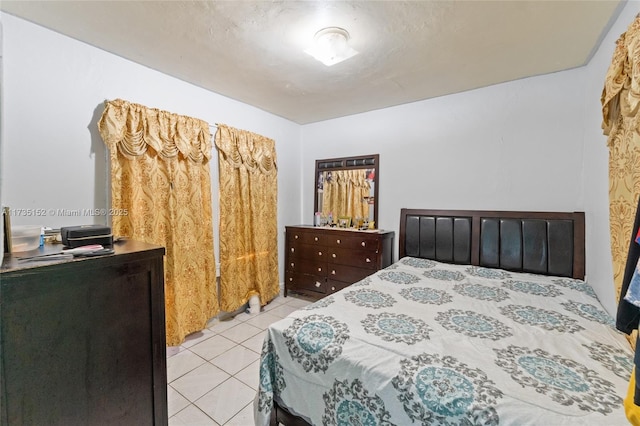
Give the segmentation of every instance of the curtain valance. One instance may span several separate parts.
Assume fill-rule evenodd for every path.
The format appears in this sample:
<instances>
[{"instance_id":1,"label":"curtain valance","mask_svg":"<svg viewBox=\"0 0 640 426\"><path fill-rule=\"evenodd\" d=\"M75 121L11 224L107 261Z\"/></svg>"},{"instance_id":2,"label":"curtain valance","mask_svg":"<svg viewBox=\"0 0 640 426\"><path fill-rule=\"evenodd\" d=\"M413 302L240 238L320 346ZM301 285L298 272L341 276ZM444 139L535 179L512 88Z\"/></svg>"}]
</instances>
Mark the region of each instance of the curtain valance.
<instances>
[{"instance_id":1,"label":"curtain valance","mask_svg":"<svg viewBox=\"0 0 640 426\"><path fill-rule=\"evenodd\" d=\"M168 159L175 157L180 153L185 158L197 163L201 163L210 159L212 144L208 123L202 120L136 104L120 99L105 102L105 110L98 124L100 133L106 145L112 150L116 148L127 158L133 159L142 155L147 151L147 147L153 148L161 158Z\"/></svg>"},{"instance_id":2,"label":"curtain valance","mask_svg":"<svg viewBox=\"0 0 640 426\"><path fill-rule=\"evenodd\" d=\"M608 146L612 146L618 136L617 129L623 116L632 122L632 128L640 134L640 115L638 111L640 104L640 21L637 17L625 33L621 35L617 41L611 64L608 69L601 98L603 118L602 127L604 134L608 136Z\"/></svg>"},{"instance_id":3,"label":"curtain valance","mask_svg":"<svg viewBox=\"0 0 640 426\"><path fill-rule=\"evenodd\" d=\"M277 170L275 144L274 140L261 135L246 131L233 128L219 123L215 140L216 146L226 162L227 162L234 168L244 168L248 171L253 172L259 172L266 175L274 174Z\"/></svg>"},{"instance_id":4,"label":"curtain valance","mask_svg":"<svg viewBox=\"0 0 640 426\"><path fill-rule=\"evenodd\" d=\"M366 170L361 169L359 170L344 170L332 171L332 177L328 180L335 180L339 184L345 184L350 185L355 188L363 188L369 191L370 187L370 184L366 177L367 177Z\"/></svg>"}]
</instances>

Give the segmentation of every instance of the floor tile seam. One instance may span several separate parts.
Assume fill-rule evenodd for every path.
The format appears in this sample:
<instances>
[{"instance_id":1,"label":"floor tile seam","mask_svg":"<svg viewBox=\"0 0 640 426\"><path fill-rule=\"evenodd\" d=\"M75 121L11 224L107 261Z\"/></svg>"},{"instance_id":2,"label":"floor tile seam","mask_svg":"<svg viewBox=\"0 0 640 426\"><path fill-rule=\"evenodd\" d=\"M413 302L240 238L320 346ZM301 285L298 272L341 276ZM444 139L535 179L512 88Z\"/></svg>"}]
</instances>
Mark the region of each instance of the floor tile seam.
<instances>
[{"instance_id":1,"label":"floor tile seam","mask_svg":"<svg viewBox=\"0 0 640 426\"><path fill-rule=\"evenodd\" d=\"M177 412L183 411L182 410L192 404L193 402L173 386L170 383L169 385L172 389L172 390L178 394L187 401L188 401L189 404L181 410ZM174 415L174 417L176 413L177 414L176 412Z\"/></svg>"},{"instance_id":2,"label":"floor tile seam","mask_svg":"<svg viewBox=\"0 0 640 426\"><path fill-rule=\"evenodd\" d=\"M237 345L240 345L250 339L254 337L260 333L266 331L266 327L265 329L261 329L256 333L245 339L240 342L237 342L228 337L224 336L221 336L231 341Z\"/></svg>"},{"instance_id":3,"label":"floor tile seam","mask_svg":"<svg viewBox=\"0 0 640 426\"><path fill-rule=\"evenodd\" d=\"M245 409L248 405L253 404L254 399L253 399L245 405L236 412L225 422L221 425L223 426L227 424L233 420L241 411ZM243 382L236 378L236 380L240 381L242 383L246 386L247 386L253 390L254 389L247 385ZM214 421L215 423L215 418Z\"/></svg>"},{"instance_id":4,"label":"floor tile seam","mask_svg":"<svg viewBox=\"0 0 640 426\"><path fill-rule=\"evenodd\" d=\"M221 331L218 331L214 330L215 326L215 325L212 326L207 328L207 330L209 330L217 334L223 333L224 332L240 324L236 324ZM238 320L241 325L243 322L239 320Z\"/></svg>"},{"instance_id":5,"label":"floor tile seam","mask_svg":"<svg viewBox=\"0 0 640 426\"><path fill-rule=\"evenodd\" d=\"M201 341L198 341L198 342L188 346L186 346L180 345L185 349L190 349L190 348L208 340L211 338L216 336L220 334L219 333L214 331L207 328L206 330L212 331L213 335L206 338Z\"/></svg>"},{"instance_id":6,"label":"floor tile seam","mask_svg":"<svg viewBox=\"0 0 640 426\"><path fill-rule=\"evenodd\" d=\"M196 406L199 410L205 412L197 405L197 401L198 401L203 398L218 387L222 385L225 382L234 378L239 381L244 385L248 387L253 390L254 389L247 385L238 378L231 376L223 382L200 397L195 401L191 403ZM250 404L254 401L252 400L246 405L242 407L242 408L231 415L227 421L223 423L223 426L228 423L245 408L249 404ZM207 417L211 418L216 424L218 422L210 416Z\"/></svg>"},{"instance_id":7,"label":"floor tile seam","mask_svg":"<svg viewBox=\"0 0 640 426\"><path fill-rule=\"evenodd\" d=\"M173 386L172 387L173 390L185 399L189 404L187 405L195 405L195 402L214 390L219 386L223 384L225 381L229 380L229 379L234 376L229 375L229 376L217 385L210 389L206 391L206 392L194 399L192 399L188 397ZM205 412L202 410L196 406L199 410Z\"/></svg>"},{"instance_id":8,"label":"floor tile seam","mask_svg":"<svg viewBox=\"0 0 640 426\"><path fill-rule=\"evenodd\" d=\"M232 420L241 412L248 406L253 404L253 400L246 405L242 407L243 408L239 410L238 413L237 413L226 422L221 426L229 425Z\"/></svg>"},{"instance_id":9,"label":"floor tile seam","mask_svg":"<svg viewBox=\"0 0 640 426\"><path fill-rule=\"evenodd\" d=\"M212 418L210 416L191 401L189 401L189 404L185 407L170 417L170 419L177 416L178 414L192 406L202 413L204 415L215 424L217 424L217 422Z\"/></svg>"},{"instance_id":10,"label":"floor tile seam","mask_svg":"<svg viewBox=\"0 0 640 426\"><path fill-rule=\"evenodd\" d=\"M252 349L248 348L240 343L236 343L236 342L230 339L226 338L228 340L235 344L234 345L220 353L216 355L212 358L211 359L207 359L196 353L199 357L205 359L206 362L210 363L218 368L220 368L212 362L214 359L219 357L232 350L238 346L241 346L246 349L250 350ZM255 353L256 352L252 350L252 352L254 352Z\"/></svg>"},{"instance_id":11,"label":"floor tile seam","mask_svg":"<svg viewBox=\"0 0 640 426\"><path fill-rule=\"evenodd\" d=\"M187 347L185 350L189 351L190 352L194 355L203 360L203 362L194 367L180 375L181 376L176 377L169 382L169 384L182 377L192 371L198 368L204 363L208 362L208 360L207 360L196 353L192 352Z\"/></svg>"},{"instance_id":12,"label":"floor tile seam","mask_svg":"<svg viewBox=\"0 0 640 426\"><path fill-rule=\"evenodd\" d=\"M241 346L244 348L245 348L259 355L261 355L262 351L258 352L251 348L243 345L244 344L238 344ZM246 340L244 341L246 342L248 340L250 340L248 339ZM254 335L253 337L255 337Z\"/></svg>"},{"instance_id":13,"label":"floor tile seam","mask_svg":"<svg viewBox=\"0 0 640 426\"><path fill-rule=\"evenodd\" d=\"M239 377L236 377L236 375L245 370L245 369L250 367L254 362L259 361L259 359L255 361L254 361L239 371L234 375L232 376L250 388L255 391L258 391L252 387L250 384L246 382Z\"/></svg>"},{"instance_id":14,"label":"floor tile seam","mask_svg":"<svg viewBox=\"0 0 640 426\"><path fill-rule=\"evenodd\" d=\"M230 377L234 376L220 367L209 361L207 361L203 364L200 364L199 366L192 370L190 371L193 372L204 365L204 364L208 364L221 371L227 375L228 377L224 379L226 380ZM176 382L179 378L173 380L170 384L172 384ZM180 377L181 378L187 375L188 373ZM213 388L209 390L212 390L218 386L216 386ZM175 386L171 386L174 388L175 390Z\"/></svg>"},{"instance_id":15,"label":"floor tile seam","mask_svg":"<svg viewBox=\"0 0 640 426\"><path fill-rule=\"evenodd\" d=\"M242 378L236 377L234 375L234 378L242 383L248 387L255 392L257 392L257 390L253 388L254 387L241 379Z\"/></svg>"},{"instance_id":16,"label":"floor tile seam","mask_svg":"<svg viewBox=\"0 0 640 426\"><path fill-rule=\"evenodd\" d=\"M192 401L189 402L191 402L194 404L195 404L200 400L213 391L217 388L221 386L226 382L233 378L233 375L228 375L230 376L216 386L205 393L199 397Z\"/></svg>"},{"instance_id":17,"label":"floor tile seam","mask_svg":"<svg viewBox=\"0 0 640 426\"><path fill-rule=\"evenodd\" d=\"M226 329L222 331L219 331L215 332L216 334L221 335L226 332L234 328L243 324L244 324L257 328L261 328L251 324L247 323L248 319L247 321L240 321L240 323Z\"/></svg>"},{"instance_id":18,"label":"floor tile seam","mask_svg":"<svg viewBox=\"0 0 640 426\"><path fill-rule=\"evenodd\" d=\"M232 340L227 337L221 335L219 336L229 341L235 345L233 346L237 346L239 344L237 343L236 342ZM193 351L191 352L195 353L197 356L197 353ZM187 348L185 349L189 349L191 348ZM198 345L193 345L196 346ZM216 356L218 356L217 354Z\"/></svg>"},{"instance_id":19,"label":"floor tile seam","mask_svg":"<svg viewBox=\"0 0 640 426\"><path fill-rule=\"evenodd\" d=\"M257 360L253 360L255 361L252 361L248 364L244 366L239 370L234 373L232 373L226 370L222 367L212 363L215 367L221 370L232 377L236 377L234 376L239 373L250 365ZM254 351L251 352L255 353Z\"/></svg>"}]
</instances>

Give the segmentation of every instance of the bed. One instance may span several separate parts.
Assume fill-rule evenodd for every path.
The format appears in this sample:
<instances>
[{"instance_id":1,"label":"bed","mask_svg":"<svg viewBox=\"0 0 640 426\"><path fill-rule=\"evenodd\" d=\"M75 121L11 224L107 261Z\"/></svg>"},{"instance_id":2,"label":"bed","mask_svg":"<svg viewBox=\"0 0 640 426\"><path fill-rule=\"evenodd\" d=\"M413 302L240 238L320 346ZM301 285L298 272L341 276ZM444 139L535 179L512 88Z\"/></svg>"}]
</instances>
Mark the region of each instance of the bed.
<instances>
[{"instance_id":1,"label":"bed","mask_svg":"<svg viewBox=\"0 0 640 426\"><path fill-rule=\"evenodd\" d=\"M398 425L627 425L622 404L633 362L633 351L584 279L584 213L566 213L401 209L398 262L269 326L260 359L260 384L254 404L255 424Z\"/></svg>"}]
</instances>

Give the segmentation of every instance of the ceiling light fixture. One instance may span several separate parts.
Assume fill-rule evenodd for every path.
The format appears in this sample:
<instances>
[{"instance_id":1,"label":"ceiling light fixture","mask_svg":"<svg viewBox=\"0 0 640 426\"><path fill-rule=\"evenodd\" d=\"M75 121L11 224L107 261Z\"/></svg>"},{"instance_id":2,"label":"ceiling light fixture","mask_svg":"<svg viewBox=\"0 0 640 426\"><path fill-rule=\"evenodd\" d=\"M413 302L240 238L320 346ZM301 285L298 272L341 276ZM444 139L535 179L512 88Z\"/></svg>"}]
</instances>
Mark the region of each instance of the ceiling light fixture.
<instances>
[{"instance_id":1,"label":"ceiling light fixture","mask_svg":"<svg viewBox=\"0 0 640 426\"><path fill-rule=\"evenodd\" d=\"M314 45L304 51L327 66L331 66L347 59L359 53L348 45L349 33L344 29L336 27L328 27L317 32L314 37Z\"/></svg>"}]
</instances>

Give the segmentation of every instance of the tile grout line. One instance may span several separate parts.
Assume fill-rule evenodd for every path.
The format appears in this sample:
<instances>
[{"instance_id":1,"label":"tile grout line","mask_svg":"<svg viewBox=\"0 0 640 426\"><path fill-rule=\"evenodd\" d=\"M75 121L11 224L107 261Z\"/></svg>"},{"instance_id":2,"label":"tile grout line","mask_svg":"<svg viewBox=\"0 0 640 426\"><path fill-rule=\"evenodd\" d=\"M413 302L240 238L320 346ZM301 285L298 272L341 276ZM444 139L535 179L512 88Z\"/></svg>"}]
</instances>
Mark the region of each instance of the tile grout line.
<instances>
[{"instance_id":1,"label":"tile grout line","mask_svg":"<svg viewBox=\"0 0 640 426\"><path fill-rule=\"evenodd\" d=\"M256 319L265 313L277 318L270 323L276 322L286 317L289 313L282 316L270 312L284 306L297 310L301 309L312 301L291 296L284 301L278 303L268 310L263 310L255 315L250 315L245 311L240 311L225 321L235 321L239 323L220 331L216 331L215 327L222 322L218 321L210 327L204 328L212 334L202 340L185 347L181 345L179 350L167 358L167 360L186 352L196 356L203 362L176 377L168 384L174 392L186 401L187 405L170 416L170 420L191 407L198 410L199 416L203 414L208 421L219 424L195 403L206 395L233 378L238 382L255 392L252 385L236 376L252 366L256 361L251 361L233 374L215 364L213 360L239 347L253 354L260 356L261 353L245 345L247 341L266 332L270 324L264 327L248 322ZM176 381L206 364L211 365L229 376L221 382L194 400L189 399L181 392L173 386ZM234 344L209 360L195 352L191 349L217 336L229 341ZM256 328L258 332L238 342L227 337L222 334L244 324ZM221 426L231 423L236 416L253 404L252 400L232 414ZM207 336L208 333L199 337L194 340Z\"/></svg>"}]
</instances>

